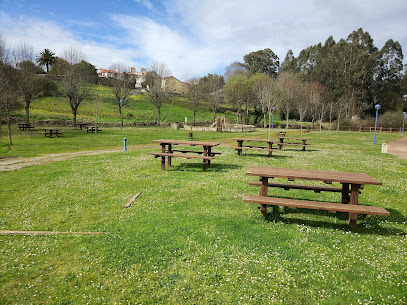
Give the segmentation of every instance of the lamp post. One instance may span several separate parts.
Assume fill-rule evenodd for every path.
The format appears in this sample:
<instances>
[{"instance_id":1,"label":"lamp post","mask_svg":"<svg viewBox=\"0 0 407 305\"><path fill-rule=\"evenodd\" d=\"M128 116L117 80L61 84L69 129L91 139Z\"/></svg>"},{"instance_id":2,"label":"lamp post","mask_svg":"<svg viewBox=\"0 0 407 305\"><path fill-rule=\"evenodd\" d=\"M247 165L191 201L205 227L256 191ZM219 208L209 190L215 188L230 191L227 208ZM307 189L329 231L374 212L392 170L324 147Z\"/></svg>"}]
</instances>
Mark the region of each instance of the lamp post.
<instances>
[{"instance_id":1,"label":"lamp post","mask_svg":"<svg viewBox=\"0 0 407 305\"><path fill-rule=\"evenodd\" d=\"M403 112L403 119L402 132L402 136L404 133L405 120L406 114L407 112Z\"/></svg>"},{"instance_id":2,"label":"lamp post","mask_svg":"<svg viewBox=\"0 0 407 305\"><path fill-rule=\"evenodd\" d=\"M377 122L378 120L378 110L382 107L378 104L375 105L376 113L375 127L374 138L374 142L373 142L375 145L376 137Z\"/></svg>"},{"instance_id":3,"label":"lamp post","mask_svg":"<svg viewBox=\"0 0 407 305\"><path fill-rule=\"evenodd\" d=\"M120 105L121 119L121 131L123 126L123 121L122 108L123 100L120 100Z\"/></svg>"},{"instance_id":4,"label":"lamp post","mask_svg":"<svg viewBox=\"0 0 407 305\"><path fill-rule=\"evenodd\" d=\"M271 129L273 129L273 124L274 114L275 108L273 105L272 110L272 120Z\"/></svg>"}]
</instances>

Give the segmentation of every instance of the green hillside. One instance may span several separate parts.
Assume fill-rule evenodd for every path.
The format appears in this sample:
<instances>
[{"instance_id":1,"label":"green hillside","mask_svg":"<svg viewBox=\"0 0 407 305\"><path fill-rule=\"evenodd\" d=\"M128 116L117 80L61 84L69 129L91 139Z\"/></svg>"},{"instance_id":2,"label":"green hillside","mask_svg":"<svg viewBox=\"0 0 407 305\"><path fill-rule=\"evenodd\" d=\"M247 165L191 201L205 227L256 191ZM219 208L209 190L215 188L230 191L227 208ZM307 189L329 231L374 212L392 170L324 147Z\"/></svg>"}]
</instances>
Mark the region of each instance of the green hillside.
<instances>
[{"instance_id":1,"label":"green hillside","mask_svg":"<svg viewBox=\"0 0 407 305\"><path fill-rule=\"evenodd\" d=\"M92 89L90 97L79 106L77 120L80 121L95 121L97 116L98 122L114 124L120 122L120 113L116 103L115 98L110 87L95 85ZM32 103L30 109L30 119L34 121L54 119L58 120L67 121L73 119L67 97L61 95L54 97L44 97L35 99ZM156 121L157 110L145 95L133 95L123 107L123 118L125 123L152 121ZM193 113L189 106L189 101L182 97L170 97L168 101L161 107L161 122L184 122L186 117L191 124L193 120ZM196 122L212 121L212 111L209 104L203 103L196 114ZM236 115L232 113L232 108L224 108L217 114L229 117L232 121L236 120ZM15 116L22 119L24 118L24 109L21 109Z\"/></svg>"}]
</instances>

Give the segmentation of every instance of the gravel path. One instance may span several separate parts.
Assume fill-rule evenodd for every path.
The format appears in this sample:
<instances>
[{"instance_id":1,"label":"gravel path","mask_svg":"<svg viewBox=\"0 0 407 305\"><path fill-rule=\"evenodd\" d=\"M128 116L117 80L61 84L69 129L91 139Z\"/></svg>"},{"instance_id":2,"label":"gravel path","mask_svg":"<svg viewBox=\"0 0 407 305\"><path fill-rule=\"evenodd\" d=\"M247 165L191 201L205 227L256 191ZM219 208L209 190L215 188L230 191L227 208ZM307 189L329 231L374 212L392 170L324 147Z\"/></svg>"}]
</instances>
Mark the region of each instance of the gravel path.
<instances>
[{"instance_id":1,"label":"gravel path","mask_svg":"<svg viewBox=\"0 0 407 305\"><path fill-rule=\"evenodd\" d=\"M407 137L405 137L388 143L388 153L389 153L404 159L407 159Z\"/></svg>"}]
</instances>

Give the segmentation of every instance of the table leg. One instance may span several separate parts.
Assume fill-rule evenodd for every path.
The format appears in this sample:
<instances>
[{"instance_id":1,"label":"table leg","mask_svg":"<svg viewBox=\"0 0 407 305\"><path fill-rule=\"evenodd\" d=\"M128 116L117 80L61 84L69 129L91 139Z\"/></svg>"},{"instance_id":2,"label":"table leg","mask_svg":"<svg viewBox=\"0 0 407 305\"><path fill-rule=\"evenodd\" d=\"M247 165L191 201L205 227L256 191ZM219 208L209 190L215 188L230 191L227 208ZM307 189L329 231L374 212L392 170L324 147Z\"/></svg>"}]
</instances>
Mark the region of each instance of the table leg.
<instances>
[{"instance_id":1,"label":"table leg","mask_svg":"<svg viewBox=\"0 0 407 305\"><path fill-rule=\"evenodd\" d=\"M280 138L279 149L280 150L282 150L283 144L284 139Z\"/></svg>"},{"instance_id":2,"label":"table leg","mask_svg":"<svg viewBox=\"0 0 407 305\"><path fill-rule=\"evenodd\" d=\"M260 188L260 196L267 196L268 188L268 177L260 177L262 184ZM265 217L266 217L267 211L267 205L265 204L261 204L261 207L260 207L262 215Z\"/></svg>"},{"instance_id":3,"label":"table leg","mask_svg":"<svg viewBox=\"0 0 407 305\"><path fill-rule=\"evenodd\" d=\"M302 150L305 151L306 141L307 140L302 140L303 144Z\"/></svg>"},{"instance_id":4,"label":"table leg","mask_svg":"<svg viewBox=\"0 0 407 305\"><path fill-rule=\"evenodd\" d=\"M238 147L242 147L242 145L243 141L237 141L238 143ZM242 149L238 149L237 152L238 152L238 156L240 156L242 153Z\"/></svg>"},{"instance_id":5,"label":"table leg","mask_svg":"<svg viewBox=\"0 0 407 305\"><path fill-rule=\"evenodd\" d=\"M172 162L172 158L170 157L168 157L168 167L171 167L172 165L171 160ZM172 144L168 144L168 153L172 153Z\"/></svg>"},{"instance_id":6,"label":"table leg","mask_svg":"<svg viewBox=\"0 0 407 305\"><path fill-rule=\"evenodd\" d=\"M211 147L208 147L207 150L207 154L208 156L212 156L211 149ZM208 166L209 168L211 164L211 160L208 160Z\"/></svg>"},{"instance_id":7,"label":"table leg","mask_svg":"<svg viewBox=\"0 0 407 305\"><path fill-rule=\"evenodd\" d=\"M349 183L344 183L342 184L342 188L341 195L342 193L341 202L343 204L348 204L350 202L349 191Z\"/></svg>"},{"instance_id":8,"label":"table leg","mask_svg":"<svg viewBox=\"0 0 407 305\"><path fill-rule=\"evenodd\" d=\"M273 143L272 142L268 142L268 146L269 150L268 155L270 158L272 155L272 149L271 151Z\"/></svg>"},{"instance_id":9,"label":"table leg","mask_svg":"<svg viewBox=\"0 0 407 305\"><path fill-rule=\"evenodd\" d=\"M161 159L161 170L165 170L165 156L162 156Z\"/></svg>"},{"instance_id":10,"label":"table leg","mask_svg":"<svg viewBox=\"0 0 407 305\"><path fill-rule=\"evenodd\" d=\"M361 186L360 184L351 184L351 189L350 204L354 204L356 205L358 204L358 200L359 190ZM349 213L349 223L350 227L355 227L357 222L357 213Z\"/></svg>"}]
</instances>

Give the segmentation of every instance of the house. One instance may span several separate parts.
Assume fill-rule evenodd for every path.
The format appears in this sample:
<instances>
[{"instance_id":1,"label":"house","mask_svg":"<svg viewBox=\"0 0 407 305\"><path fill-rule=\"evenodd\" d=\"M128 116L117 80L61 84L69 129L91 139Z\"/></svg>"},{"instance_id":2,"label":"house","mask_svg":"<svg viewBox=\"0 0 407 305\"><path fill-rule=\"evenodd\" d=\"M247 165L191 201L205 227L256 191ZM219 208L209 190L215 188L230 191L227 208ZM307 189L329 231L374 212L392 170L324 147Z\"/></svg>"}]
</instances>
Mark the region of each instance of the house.
<instances>
[{"instance_id":1,"label":"house","mask_svg":"<svg viewBox=\"0 0 407 305\"><path fill-rule=\"evenodd\" d=\"M162 88L165 88L167 92L175 94L180 94L180 95L184 94L188 91L189 87L188 83L184 82L183 82L179 80L173 76L169 76L162 79Z\"/></svg>"},{"instance_id":2,"label":"house","mask_svg":"<svg viewBox=\"0 0 407 305\"><path fill-rule=\"evenodd\" d=\"M136 80L135 84L135 88L140 88L142 87L141 83L145 81L146 69L142 67L140 72L137 72L135 68L131 67L129 72L119 72L118 70L114 70L104 69L103 68L97 69L97 73L99 77L104 78L116 78L123 79L125 74L126 75L131 79L135 79Z\"/></svg>"}]
</instances>

